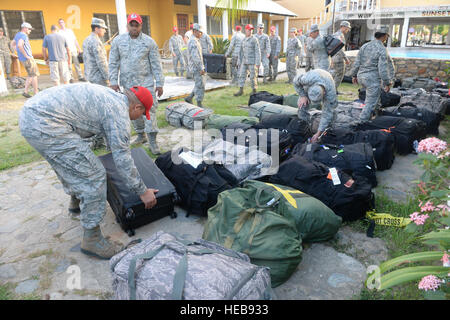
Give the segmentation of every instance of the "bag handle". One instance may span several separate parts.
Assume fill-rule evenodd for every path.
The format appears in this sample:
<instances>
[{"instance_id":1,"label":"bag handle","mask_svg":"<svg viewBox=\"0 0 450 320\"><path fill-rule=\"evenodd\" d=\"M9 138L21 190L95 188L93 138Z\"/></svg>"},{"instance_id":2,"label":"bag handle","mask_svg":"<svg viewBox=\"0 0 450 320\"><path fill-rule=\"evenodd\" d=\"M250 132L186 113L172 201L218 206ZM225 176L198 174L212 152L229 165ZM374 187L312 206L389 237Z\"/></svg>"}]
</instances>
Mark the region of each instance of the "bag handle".
<instances>
[{"instance_id":1,"label":"bag handle","mask_svg":"<svg viewBox=\"0 0 450 320\"><path fill-rule=\"evenodd\" d=\"M271 204L264 204L266 205L261 204L261 195L263 191L269 190L273 190L273 188L268 186L266 187L264 187L258 188L256 193L255 198L256 205L258 208L262 208L264 209L273 207L277 201L281 198L281 195L278 193L275 195Z\"/></svg>"}]
</instances>

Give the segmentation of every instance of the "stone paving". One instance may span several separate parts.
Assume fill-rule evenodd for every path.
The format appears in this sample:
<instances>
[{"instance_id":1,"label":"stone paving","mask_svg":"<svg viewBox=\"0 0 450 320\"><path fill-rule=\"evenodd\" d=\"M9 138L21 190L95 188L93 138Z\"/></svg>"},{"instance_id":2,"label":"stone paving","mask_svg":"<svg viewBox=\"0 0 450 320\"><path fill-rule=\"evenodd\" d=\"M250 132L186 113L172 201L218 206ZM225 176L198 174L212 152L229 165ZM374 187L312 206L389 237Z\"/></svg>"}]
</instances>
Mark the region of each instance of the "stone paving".
<instances>
[{"instance_id":1,"label":"stone paving","mask_svg":"<svg viewBox=\"0 0 450 320\"><path fill-rule=\"evenodd\" d=\"M15 294L32 294L43 299L108 299L112 296L111 277L108 262L85 256L79 251L82 233L79 221L70 219L67 213L69 198L63 191L62 187L54 172L46 162L37 162L0 172L0 284L10 283L15 285ZM363 285L366 267L387 259L386 244L380 239L372 239L347 227L343 227L331 242L307 245L303 253L303 259L294 275L283 285L275 289L276 299L350 299L358 297ZM121 230L109 206L101 226L104 233L113 240L126 244L133 239L146 238L161 230L174 233L194 239L201 237L206 219L194 216L186 218L182 208L177 208L178 218L173 220L168 217L138 229L135 236L131 238ZM406 195L411 185L405 182L417 179L420 172L412 169L415 155L397 158L392 169L378 174L380 186L390 187L402 195ZM171 129L163 129L157 139L168 148L179 141L170 138ZM81 281L80 286L73 279L79 272Z\"/></svg>"}]
</instances>

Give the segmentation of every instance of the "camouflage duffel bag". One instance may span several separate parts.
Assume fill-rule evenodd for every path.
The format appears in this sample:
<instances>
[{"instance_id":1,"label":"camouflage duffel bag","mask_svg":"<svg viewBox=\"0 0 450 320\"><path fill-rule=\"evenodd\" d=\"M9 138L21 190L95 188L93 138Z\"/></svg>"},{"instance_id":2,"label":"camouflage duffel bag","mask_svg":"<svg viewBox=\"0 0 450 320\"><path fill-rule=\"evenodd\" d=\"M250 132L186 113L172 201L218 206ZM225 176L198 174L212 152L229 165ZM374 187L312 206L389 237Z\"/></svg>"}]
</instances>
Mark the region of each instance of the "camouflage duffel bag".
<instances>
[{"instance_id":1,"label":"camouflage duffel bag","mask_svg":"<svg viewBox=\"0 0 450 320\"><path fill-rule=\"evenodd\" d=\"M248 256L223 247L215 243L203 240L191 241L179 238L171 234L160 231L150 238L112 257L110 261L110 267L113 277L114 298L118 300L248 300L272 299L270 274L269 269L251 264Z\"/></svg>"},{"instance_id":2,"label":"camouflage duffel bag","mask_svg":"<svg viewBox=\"0 0 450 320\"><path fill-rule=\"evenodd\" d=\"M257 117L261 120L265 116L274 114L278 114L297 115L299 109L293 107L276 104L262 101L249 105L249 117Z\"/></svg>"},{"instance_id":3,"label":"camouflage duffel bag","mask_svg":"<svg viewBox=\"0 0 450 320\"><path fill-rule=\"evenodd\" d=\"M202 122L203 129L205 125L205 120L214 113L212 109L201 108L186 102L177 102L171 104L166 107L166 111L165 113L166 119L170 125L179 128L184 126L189 129L194 129L194 122L198 121Z\"/></svg>"}]
</instances>

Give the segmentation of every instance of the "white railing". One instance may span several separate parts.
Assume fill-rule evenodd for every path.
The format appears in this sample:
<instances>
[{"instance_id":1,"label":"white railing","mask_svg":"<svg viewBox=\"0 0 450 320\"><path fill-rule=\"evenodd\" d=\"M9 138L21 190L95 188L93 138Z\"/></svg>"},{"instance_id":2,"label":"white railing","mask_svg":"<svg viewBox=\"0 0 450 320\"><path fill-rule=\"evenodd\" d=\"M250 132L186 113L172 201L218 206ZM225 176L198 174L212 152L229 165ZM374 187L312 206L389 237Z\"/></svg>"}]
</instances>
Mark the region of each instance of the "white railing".
<instances>
[{"instance_id":1,"label":"white railing","mask_svg":"<svg viewBox=\"0 0 450 320\"><path fill-rule=\"evenodd\" d=\"M335 15L335 19L337 19L339 14L345 13L364 12L373 12L381 9L381 0L336 0ZM333 16L334 1L333 1L325 7L318 15L314 16L303 26L303 30L309 30L312 24L318 24L319 27L331 21Z\"/></svg>"}]
</instances>

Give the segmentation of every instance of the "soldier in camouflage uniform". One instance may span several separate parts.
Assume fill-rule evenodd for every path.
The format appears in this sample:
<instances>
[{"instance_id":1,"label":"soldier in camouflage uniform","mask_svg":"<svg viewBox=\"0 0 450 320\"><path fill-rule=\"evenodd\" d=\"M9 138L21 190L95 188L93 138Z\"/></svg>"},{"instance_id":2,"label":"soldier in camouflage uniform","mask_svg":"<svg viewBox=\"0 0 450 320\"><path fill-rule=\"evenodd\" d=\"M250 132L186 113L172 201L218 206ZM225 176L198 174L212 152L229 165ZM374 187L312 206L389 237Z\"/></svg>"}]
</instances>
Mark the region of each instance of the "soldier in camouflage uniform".
<instances>
[{"instance_id":1,"label":"soldier in camouflage uniform","mask_svg":"<svg viewBox=\"0 0 450 320\"><path fill-rule=\"evenodd\" d=\"M184 43L183 39L178 33L178 28L174 26L173 31L174 35L170 38L169 43L169 49L172 54L173 65L176 76L179 76L178 69L178 62L180 65L180 72L182 77L183 75L185 66L184 63L184 58L181 51L184 45Z\"/></svg>"},{"instance_id":2,"label":"soldier in camouflage uniform","mask_svg":"<svg viewBox=\"0 0 450 320\"><path fill-rule=\"evenodd\" d=\"M323 132L335 119L335 109L338 104L334 81L329 72L320 69L316 69L302 75L298 75L294 80L294 87L299 96L298 104L299 110L299 118L310 122L310 117L308 110L312 107L319 106L323 104L320 124L317 132L312 138L312 143L315 143Z\"/></svg>"},{"instance_id":3,"label":"soldier in camouflage uniform","mask_svg":"<svg viewBox=\"0 0 450 320\"><path fill-rule=\"evenodd\" d=\"M190 26L190 30L188 30L185 34L183 38L184 42L184 47L182 48L182 52L184 59L186 71L186 79L191 79L193 78L192 75L189 70L189 55L187 46L190 39L193 35L193 29L192 31L193 25L191 22Z\"/></svg>"},{"instance_id":4,"label":"soldier in camouflage uniform","mask_svg":"<svg viewBox=\"0 0 450 320\"><path fill-rule=\"evenodd\" d=\"M303 35L303 31L302 29L298 29L298 33L297 38L300 42L302 46L302 49L297 68L301 68L303 65L305 54L305 49L306 37L307 36Z\"/></svg>"},{"instance_id":5,"label":"soldier in camouflage uniform","mask_svg":"<svg viewBox=\"0 0 450 320\"><path fill-rule=\"evenodd\" d=\"M42 91L26 102L22 109L19 119L20 130L25 139L49 162L63 186L65 192L78 202L78 209L81 213L80 219L84 232L81 248L82 253L104 259L109 259L122 249L104 238L99 225L106 211L107 182L105 168L97 157L90 149L84 138L104 133L110 147L117 170L126 182L126 187L138 194L148 209L156 205L155 190L147 188L139 174L131 157L129 142L130 136L130 119L134 119L148 113L151 106L148 102L152 100L150 93L147 89L139 87L135 93L127 88L123 95L103 86L87 83L78 83L50 88Z\"/></svg>"},{"instance_id":6,"label":"soldier in camouflage uniform","mask_svg":"<svg viewBox=\"0 0 450 320\"><path fill-rule=\"evenodd\" d=\"M137 144L146 142L144 133L148 136L149 146L151 152L155 155L161 154L156 141L158 131L157 118L156 114L158 103L157 98L163 95L164 78L158 46L152 38L142 32L142 18L138 15L133 13L128 16L128 27L129 33L117 36L112 43L109 60L110 76L111 87L115 90L119 90L119 84L124 87L142 86L147 88L152 94L155 97L151 111L151 120L142 117L132 122L138 135L137 139L132 143Z\"/></svg>"},{"instance_id":7,"label":"soldier in camouflage uniform","mask_svg":"<svg viewBox=\"0 0 450 320\"><path fill-rule=\"evenodd\" d=\"M302 47L300 42L296 36L296 28L291 28L290 31L289 36L286 53L286 66L288 77L287 83L292 83L297 73L297 57L301 56Z\"/></svg>"},{"instance_id":8,"label":"soldier in camouflage uniform","mask_svg":"<svg viewBox=\"0 0 450 320\"><path fill-rule=\"evenodd\" d=\"M258 31L256 35L255 36L258 40L261 53L261 63L264 69L263 79L263 83L266 84L267 82L267 78L269 75L269 59L271 51L271 49L270 40L268 35L264 33L264 25L265 24L261 23L258 26Z\"/></svg>"},{"instance_id":9,"label":"soldier in camouflage uniform","mask_svg":"<svg viewBox=\"0 0 450 320\"><path fill-rule=\"evenodd\" d=\"M13 49L12 49L10 40L5 36L3 28L0 28L0 62L6 75L8 80L10 79L11 67L11 54L13 53Z\"/></svg>"},{"instance_id":10,"label":"soldier in camouflage uniform","mask_svg":"<svg viewBox=\"0 0 450 320\"><path fill-rule=\"evenodd\" d=\"M193 32L194 36L189 40L188 47L190 59L190 63L189 68L192 73L194 77L195 84L194 88L192 92L185 100L187 102L192 104L194 102L192 100L195 95L198 107L202 107L202 102L204 97L206 81L206 74L205 67L203 61L203 56L201 43L200 38L201 40L203 34L202 27L196 23L193 28Z\"/></svg>"},{"instance_id":11,"label":"soldier in camouflage uniform","mask_svg":"<svg viewBox=\"0 0 450 320\"><path fill-rule=\"evenodd\" d=\"M211 54L213 49L213 44L211 38L208 34L204 33L200 39L200 41L202 49L202 54Z\"/></svg>"},{"instance_id":12,"label":"soldier in camouflage uniform","mask_svg":"<svg viewBox=\"0 0 450 320\"><path fill-rule=\"evenodd\" d=\"M232 74L233 78L232 83L237 85L238 81L239 65L238 63L239 55L242 43L245 37L245 35L241 33L242 27L240 26L236 26L236 31L231 40L229 47L226 52L225 55L227 57L232 56Z\"/></svg>"},{"instance_id":13,"label":"soldier in camouflage uniform","mask_svg":"<svg viewBox=\"0 0 450 320\"><path fill-rule=\"evenodd\" d=\"M382 85L383 85L385 91L389 93L393 78L393 72L394 68L388 52L383 43L388 39L389 35L386 27L381 27L375 31L375 39L370 42L363 45L360 49L351 72L354 84L361 84L366 90L366 95L365 106L360 116L360 121L365 121L370 119L373 113L378 107L381 95Z\"/></svg>"},{"instance_id":14,"label":"soldier in camouflage uniform","mask_svg":"<svg viewBox=\"0 0 450 320\"><path fill-rule=\"evenodd\" d=\"M277 35L276 34L276 27L272 26L270 30L271 31L270 42L271 51L269 59L269 81L275 81L277 77L278 73L278 69L279 55L281 51L281 38Z\"/></svg>"},{"instance_id":15,"label":"soldier in camouflage uniform","mask_svg":"<svg viewBox=\"0 0 450 320\"><path fill-rule=\"evenodd\" d=\"M310 37L309 32L307 37L306 37L304 49L305 53L305 72L309 72L309 71L314 69L314 65L312 53L312 43L314 40L314 39Z\"/></svg>"},{"instance_id":16,"label":"soldier in camouflage uniform","mask_svg":"<svg viewBox=\"0 0 450 320\"><path fill-rule=\"evenodd\" d=\"M324 38L320 34L319 30L318 25L312 25L310 35L313 40L309 51L311 51L313 58L315 69L319 68L328 71L330 70L330 65L331 61L326 48Z\"/></svg>"},{"instance_id":17,"label":"soldier in camouflage uniform","mask_svg":"<svg viewBox=\"0 0 450 320\"><path fill-rule=\"evenodd\" d=\"M258 72L261 62L261 52L259 47L259 43L257 39L253 34L254 27L250 23L245 27L246 33L246 37L243 41L240 52L239 57L239 63L240 67L239 76L239 86L240 88L238 92L233 95L235 96L239 96L243 95L243 89L247 76L248 72L250 72L250 80L253 94L256 93L257 85L257 80Z\"/></svg>"},{"instance_id":18,"label":"soldier in camouflage uniform","mask_svg":"<svg viewBox=\"0 0 450 320\"><path fill-rule=\"evenodd\" d=\"M109 82L108 62L107 60L106 51L102 42L100 39L104 36L107 28L104 20L96 18L92 18L91 27L93 32L83 41L83 56L85 79L92 83L108 86Z\"/></svg>"},{"instance_id":19,"label":"soldier in camouflage uniform","mask_svg":"<svg viewBox=\"0 0 450 320\"><path fill-rule=\"evenodd\" d=\"M334 79L336 86L336 91L338 91L338 88L342 82L343 78L345 74L345 65L349 65L350 61L345 54L345 48L346 40L345 36L351 29L351 24L347 21L342 21L340 25L340 30L336 32L333 36L340 40L340 41L344 43L344 47L337 53L332 57L332 64L331 73Z\"/></svg>"}]
</instances>

